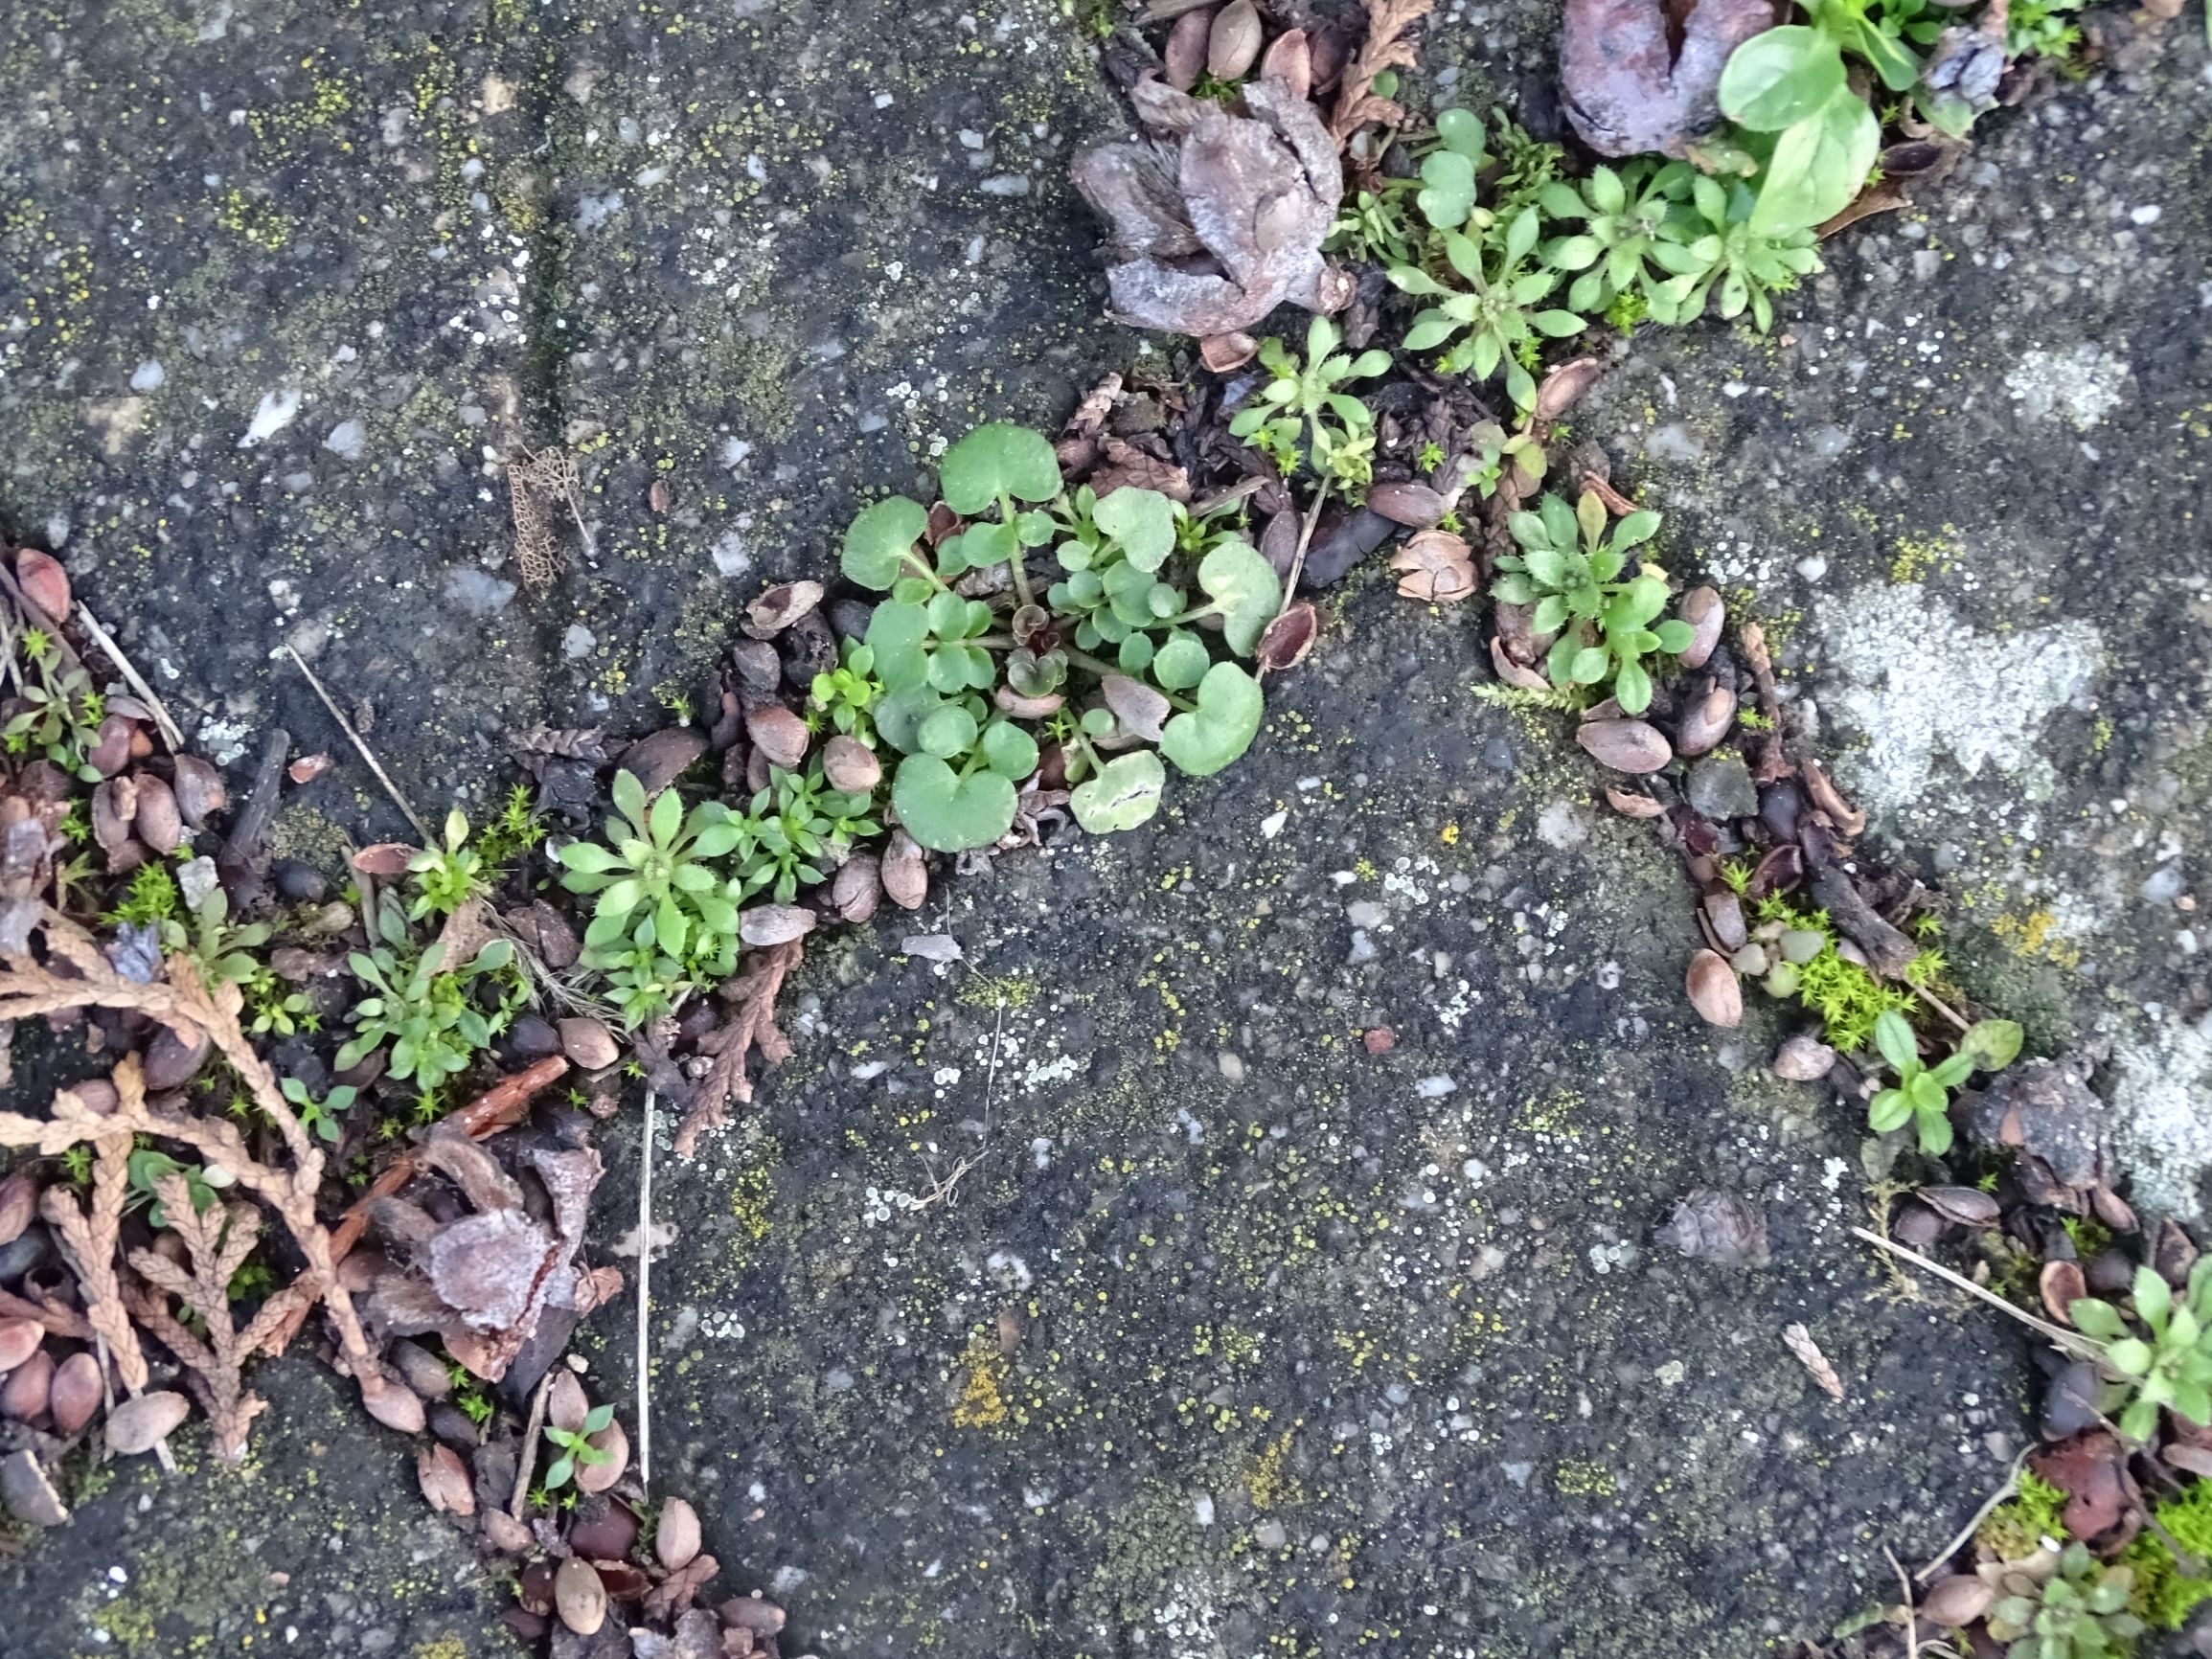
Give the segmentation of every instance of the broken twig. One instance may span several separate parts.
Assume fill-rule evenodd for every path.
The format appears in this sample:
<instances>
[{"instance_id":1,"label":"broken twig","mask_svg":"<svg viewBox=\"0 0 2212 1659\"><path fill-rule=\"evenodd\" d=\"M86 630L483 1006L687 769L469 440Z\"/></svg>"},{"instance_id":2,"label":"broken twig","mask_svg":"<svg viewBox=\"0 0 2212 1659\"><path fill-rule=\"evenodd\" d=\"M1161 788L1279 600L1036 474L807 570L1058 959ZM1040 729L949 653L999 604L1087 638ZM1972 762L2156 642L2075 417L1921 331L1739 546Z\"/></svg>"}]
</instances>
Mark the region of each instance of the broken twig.
<instances>
[{"instance_id":1,"label":"broken twig","mask_svg":"<svg viewBox=\"0 0 2212 1659\"><path fill-rule=\"evenodd\" d=\"M296 649L287 643L285 648L352 743L421 838L425 847L435 845L435 838L348 718L339 709L322 683Z\"/></svg>"}]
</instances>

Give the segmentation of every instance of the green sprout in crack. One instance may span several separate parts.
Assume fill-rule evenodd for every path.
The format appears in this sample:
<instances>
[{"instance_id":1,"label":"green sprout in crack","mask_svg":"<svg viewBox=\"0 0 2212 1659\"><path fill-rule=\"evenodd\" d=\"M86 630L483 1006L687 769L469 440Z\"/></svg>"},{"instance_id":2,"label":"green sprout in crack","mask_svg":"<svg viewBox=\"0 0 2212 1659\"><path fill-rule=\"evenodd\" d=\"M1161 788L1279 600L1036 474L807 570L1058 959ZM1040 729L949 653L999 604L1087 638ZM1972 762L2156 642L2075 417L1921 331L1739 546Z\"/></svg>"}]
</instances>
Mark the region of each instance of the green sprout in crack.
<instances>
[{"instance_id":1,"label":"green sprout in crack","mask_svg":"<svg viewBox=\"0 0 2212 1659\"><path fill-rule=\"evenodd\" d=\"M1950 1093L1977 1070L1995 1071L2010 1063L2021 1048L2021 1027L2008 1020L1985 1020L1966 1031L1956 1051L1931 1067L1921 1060L1917 1037L1902 1011L1885 1011L1875 1019L1874 1037L1878 1050L1896 1073L1896 1083L1876 1093L1869 1104L1869 1125L1877 1133L1888 1133L1913 1122L1922 1152L1941 1158L1952 1145L1953 1131L1949 1116Z\"/></svg>"},{"instance_id":2,"label":"green sprout in crack","mask_svg":"<svg viewBox=\"0 0 2212 1659\"><path fill-rule=\"evenodd\" d=\"M507 940L489 941L467 965L445 971L443 943L433 943L417 952L410 950L405 925L394 901L379 909L380 943L348 957L353 973L374 993L349 1011L356 1032L340 1049L333 1063L338 1071L348 1070L390 1043L389 1074L396 1081L415 1080L427 1096L468 1064L512 1019L518 998L512 993L489 1012L475 996L480 983L513 976L513 945Z\"/></svg>"},{"instance_id":3,"label":"green sprout in crack","mask_svg":"<svg viewBox=\"0 0 2212 1659\"><path fill-rule=\"evenodd\" d=\"M2034 1573L2016 1571L2005 1576L2011 1592L1994 1602L1986 1617L1990 1638L2004 1645L2005 1659L2122 1659L2134 1651L2134 1641L2145 1629L2144 1622L2127 1610L2134 1583L2132 1569L2098 1562L2085 1544L2075 1541L2046 1562L2031 1563L2048 1574L2038 1583Z\"/></svg>"},{"instance_id":4,"label":"green sprout in crack","mask_svg":"<svg viewBox=\"0 0 2212 1659\"><path fill-rule=\"evenodd\" d=\"M2077 1329L2104 1345L2104 1361L2123 1378L2129 1400L2117 1420L2124 1436L2145 1444L2155 1437L2160 1408L2169 1409L2200 1427L2212 1426L2212 1257L2203 1258L2193 1266L2181 1297L2177 1299L2163 1276L2148 1265L2137 1267L2131 1294L2133 1317L2149 1333L2140 1336L2112 1304L2095 1297L2072 1301L2067 1311Z\"/></svg>"},{"instance_id":5,"label":"green sprout in crack","mask_svg":"<svg viewBox=\"0 0 2212 1659\"><path fill-rule=\"evenodd\" d=\"M406 913L411 920L447 917L487 890L482 875L484 860L476 850L466 847L470 828L460 807L451 807L444 824L442 841L412 855L406 867L417 895Z\"/></svg>"},{"instance_id":6,"label":"green sprout in crack","mask_svg":"<svg viewBox=\"0 0 2212 1659\"><path fill-rule=\"evenodd\" d=\"M280 1083L280 1093L291 1103L302 1125L327 1143L335 1144L342 1137L343 1125L339 1119L354 1102L357 1091L350 1085L334 1085L323 1100L316 1100L305 1082L296 1078L284 1078Z\"/></svg>"},{"instance_id":7,"label":"green sprout in crack","mask_svg":"<svg viewBox=\"0 0 2212 1659\"><path fill-rule=\"evenodd\" d=\"M1546 674L1555 686L1609 684L1624 713L1638 716L1650 706L1653 686L1643 659L1656 652L1680 652L1691 644L1692 628L1678 618L1656 622L1669 598L1666 578L1648 568L1621 580L1630 551L1650 539L1661 523L1658 513L1630 512L1607 534L1608 511L1596 492L1585 492L1572 510L1557 495L1545 494L1537 512L1517 511L1508 516L1508 528L1520 552L1501 557L1493 595L1505 602L1535 606L1531 625L1537 633L1558 635L1546 661Z\"/></svg>"},{"instance_id":8,"label":"green sprout in crack","mask_svg":"<svg viewBox=\"0 0 2212 1659\"><path fill-rule=\"evenodd\" d=\"M590 1409L580 1431L570 1431L548 1425L544 1431L546 1439L559 1448L561 1453L547 1468L543 1484L548 1490L558 1490L568 1484L579 1466L603 1465L610 1461L611 1454L589 1444L590 1437L604 1432L613 1421L614 1408L609 1404L603 1404Z\"/></svg>"},{"instance_id":9,"label":"green sprout in crack","mask_svg":"<svg viewBox=\"0 0 2212 1659\"><path fill-rule=\"evenodd\" d=\"M18 700L24 706L0 727L0 749L11 755L37 754L83 783L102 783L102 774L88 760L99 741L99 729L106 714L104 701L82 666L65 660L61 648L46 630L33 626L19 637Z\"/></svg>"},{"instance_id":10,"label":"green sprout in crack","mask_svg":"<svg viewBox=\"0 0 2212 1659\"><path fill-rule=\"evenodd\" d=\"M810 683L807 718L810 730L818 734L825 726L872 743L874 729L870 712L884 691L881 681L874 677L874 649L863 643L848 640L843 643L839 667L815 675Z\"/></svg>"},{"instance_id":11,"label":"green sprout in crack","mask_svg":"<svg viewBox=\"0 0 2212 1659\"><path fill-rule=\"evenodd\" d=\"M1402 343L1408 351L1423 352L1453 342L1436 362L1437 371L1448 375L1471 371L1477 379L1487 379L1502 366L1507 392L1519 410L1534 407L1536 382L1519 355L1524 345L1537 343L1537 335L1562 339L1584 330L1586 322L1567 309L1539 308L1558 284L1559 272L1541 267L1526 268L1540 235L1540 210L1530 205L1512 218L1494 254L1473 239L1454 229L1439 233L1445 261L1440 274L1454 279L1448 284L1427 269L1410 263L1391 268L1388 279L1402 291L1438 302L1418 313Z\"/></svg>"},{"instance_id":12,"label":"green sprout in crack","mask_svg":"<svg viewBox=\"0 0 2212 1659\"><path fill-rule=\"evenodd\" d=\"M546 831L535 808L529 786L518 784L512 788L498 815L486 825L477 841L482 867L497 869L531 852L543 841Z\"/></svg>"},{"instance_id":13,"label":"green sprout in crack","mask_svg":"<svg viewBox=\"0 0 2212 1659\"><path fill-rule=\"evenodd\" d=\"M1259 361L1272 376L1251 402L1231 420L1230 432L1269 456L1288 475L1304 466L1346 489L1357 491L1371 482L1375 434L1374 414L1357 398L1339 389L1346 383L1385 374L1391 365L1388 352L1373 349L1356 357L1336 352L1342 337L1332 320L1318 315L1310 322L1303 359L1286 351L1280 339L1270 337L1260 345Z\"/></svg>"}]
</instances>

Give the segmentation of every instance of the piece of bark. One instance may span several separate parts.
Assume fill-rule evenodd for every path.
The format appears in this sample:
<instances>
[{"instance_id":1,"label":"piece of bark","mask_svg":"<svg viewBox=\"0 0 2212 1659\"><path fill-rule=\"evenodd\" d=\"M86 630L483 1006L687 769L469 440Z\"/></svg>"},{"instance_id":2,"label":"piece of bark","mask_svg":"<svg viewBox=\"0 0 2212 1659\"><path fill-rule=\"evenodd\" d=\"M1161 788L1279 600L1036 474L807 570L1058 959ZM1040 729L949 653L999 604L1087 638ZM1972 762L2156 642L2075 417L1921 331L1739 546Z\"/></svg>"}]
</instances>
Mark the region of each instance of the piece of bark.
<instances>
[{"instance_id":1,"label":"piece of bark","mask_svg":"<svg viewBox=\"0 0 2212 1659\"><path fill-rule=\"evenodd\" d=\"M1580 137L1601 154L1620 157L1656 150L1678 156L1720 118L1717 90L1722 69L1734 48L1772 25L1776 16L1768 0L1693 0L1676 31L1661 0L1567 0L1561 44L1562 107Z\"/></svg>"}]
</instances>

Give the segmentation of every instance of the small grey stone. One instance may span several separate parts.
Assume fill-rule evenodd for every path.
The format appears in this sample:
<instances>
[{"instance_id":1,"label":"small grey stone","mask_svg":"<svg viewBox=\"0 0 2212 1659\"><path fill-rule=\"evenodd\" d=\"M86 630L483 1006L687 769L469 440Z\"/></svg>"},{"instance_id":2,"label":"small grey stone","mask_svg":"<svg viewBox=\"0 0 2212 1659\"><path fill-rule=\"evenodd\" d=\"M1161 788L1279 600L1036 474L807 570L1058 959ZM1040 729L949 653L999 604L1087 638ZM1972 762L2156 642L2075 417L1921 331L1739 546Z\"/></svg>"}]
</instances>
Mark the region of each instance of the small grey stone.
<instances>
[{"instance_id":1,"label":"small grey stone","mask_svg":"<svg viewBox=\"0 0 2212 1659\"><path fill-rule=\"evenodd\" d=\"M564 633L562 645L564 655L571 660L579 660L588 656L596 647L596 637L591 630L581 624L572 624Z\"/></svg>"},{"instance_id":2,"label":"small grey stone","mask_svg":"<svg viewBox=\"0 0 2212 1659\"><path fill-rule=\"evenodd\" d=\"M194 912L217 884L218 876L215 861L212 857L202 855L178 866L174 874L186 908Z\"/></svg>"},{"instance_id":3,"label":"small grey stone","mask_svg":"<svg viewBox=\"0 0 2212 1659\"><path fill-rule=\"evenodd\" d=\"M1369 929L1379 926L1386 920L1387 913L1382 905L1373 900L1358 900L1345 907L1347 920L1355 928Z\"/></svg>"},{"instance_id":4,"label":"small grey stone","mask_svg":"<svg viewBox=\"0 0 2212 1659\"><path fill-rule=\"evenodd\" d=\"M348 419L335 425L324 441L324 446L347 462L358 462L364 453L366 434L364 424L359 419Z\"/></svg>"},{"instance_id":5,"label":"small grey stone","mask_svg":"<svg viewBox=\"0 0 2212 1659\"><path fill-rule=\"evenodd\" d=\"M2155 903L2170 903L2178 897L2184 886L2183 869L2179 862L2173 861L2160 866L2141 884L2140 893L2145 899Z\"/></svg>"},{"instance_id":6,"label":"small grey stone","mask_svg":"<svg viewBox=\"0 0 2212 1659\"><path fill-rule=\"evenodd\" d=\"M496 578L472 564L449 567L445 576L444 584L446 598L472 616L488 617L495 614L512 602L517 590L513 582Z\"/></svg>"},{"instance_id":7,"label":"small grey stone","mask_svg":"<svg viewBox=\"0 0 2212 1659\"><path fill-rule=\"evenodd\" d=\"M1686 782L1686 795L1691 806L1706 817L1718 821L1755 815L1759 807L1758 795L1745 761L1732 755L1719 754L1705 757L1691 768Z\"/></svg>"},{"instance_id":8,"label":"small grey stone","mask_svg":"<svg viewBox=\"0 0 2212 1659\"><path fill-rule=\"evenodd\" d=\"M962 948L956 939L947 934L923 934L904 937L901 945L902 952L909 956L934 962L947 963L962 960Z\"/></svg>"},{"instance_id":9,"label":"small grey stone","mask_svg":"<svg viewBox=\"0 0 2212 1659\"><path fill-rule=\"evenodd\" d=\"M1348 966L1359 966L1374 961L1378 953L1376 947L1364 929L1355 929L1351 936L1351 946L1347 956Z\"/></svg>"},{"instance_id":10,"label":"small grey stone","mask_svg":"<svg viewBox=\"0 0 2212 1659\"><path fill-rule=\"evenodd\" d=\"M137 366L129 380L130 389L141 394L153 392L161 387L166 379L166 372L159 360L148 359Z\"/></svg>"},{"instance_id":11,"label":"small grey stone","mask_svg":"<svg viewBox=\"0 0 2212 1659\"><path fill-rule=\"evenodd\" d=\"M1217 1061L1220 1072L1227 1079L1233 1082L1243 1080L1246 1074L1245 1061L1237 1054L1224 1050L1218 1055Z\"/></svg>"}]
</instances>

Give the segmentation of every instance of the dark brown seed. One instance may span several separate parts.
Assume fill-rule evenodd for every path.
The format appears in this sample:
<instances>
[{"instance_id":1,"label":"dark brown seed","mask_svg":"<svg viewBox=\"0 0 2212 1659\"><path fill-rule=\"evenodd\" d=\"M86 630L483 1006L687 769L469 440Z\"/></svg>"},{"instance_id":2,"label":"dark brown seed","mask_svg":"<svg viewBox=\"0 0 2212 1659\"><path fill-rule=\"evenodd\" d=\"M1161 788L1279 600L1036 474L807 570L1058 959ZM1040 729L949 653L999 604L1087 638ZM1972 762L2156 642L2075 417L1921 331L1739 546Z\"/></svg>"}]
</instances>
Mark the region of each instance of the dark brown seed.
<instances>
[{"instance_id":1,"label":"dark brown seed","mask_svg":"<svg viewBox=\"0 0 2212 1659\"><path fill-rule=\"evenodd\" d=\"M2077 1261L2053 1261L2045 1263L2039 1278L2039 1287L2042 1302L2051 1318L2063 1325L2072 1327L2070 1308L2072 1302L2087 1298L2088 1291L2085 1274Z\"/></svg>"},{"instance_id":2,"label":"dark brown seed","mask_svg":"<svg viewBox=\"0 0 2212 1659\"><path fill-rule=\"evenodd\" d=\"M1692 670L1703 667L1719 644L1725 622L1725 606L1717 591L1709 586L1699 586L1686 593L1677 607L1679 616L1693 630L1692 644L1682 652L1679 660L1684 667Z\"/></svg>"},{"instance_id":3,"label":"dark brown seed","mask_svg":"<svg viewBox=\"0 0 2212 1659\"><path fill-rule=\"evenodd\" d=\"M1891 1220L1890 1231L1896 1241L1915 1250L1924 1250L1940 1237L1944 1226L1942 1218L1927 1207L1916 1203L1906 1203L1900 1207Z\"/></svg>"},{"instance_id":4,"label":"dark brown seed","mask_svg":"<svg viewBox=\"0 0 2212 1659\"><path fill-rule=\"evenodd\" d=\"M174 760L174 790L178 808L186 824L194 829L204 828L208 819L227 806L227 791L220 775L211 764L195 757L180 756Z\"/></svg>"},{"instance_id":5,"label":"dark brown seed","mask_svg":"<svg viewBox=\"0 0 2212 1659\"><path fill-rule=\"evenodd\" d=\"M1693 956L1686 974L1687 992L1692 1005L1702 1018L1718 1027L1734 1028L1741 1023L1744 1008L1740 985L1726 959L1708 949L1700 949Z\"/></svg>"},{"instance_id":6,"label":"dark brown seed","mask_svg":"<svg viewBox=\"0 0 2212 1659\"><path fill-rule=\"evenodd\" d=\"M1301 663L1314 646L1319 630L1318 609L1310 602L1301 600L1293 603L1267 624L1261 635L1255 649L1255 661L1262 670L1286 670Z\"/></svg>"},{"instance_id":7,"label":"dark brown seed","mask_svg":"<svg viewBox=\"0 0 2212 1659\"><path fill-rule=\"evenodd\" d=\"M810 736L803 718L780 704L769 703L749 711L746 716L747 731L756 748L770 763L787 770L796 768L805 759Z\"/></svg>"},{"instance_id":8,"label":"dark brown seed","mask_svg":"<svg viewBox=\"0 0 2212 1659\"><path fill-rule=\"evenodd\" d=\"M2092 1207L2099 1220L2115 1233L2132 1234L2138 1230L2137 1219L2132 1207L2108 1186L2100 1184L2091 1193Z\"/></svg>"},{"instance_id":9,"label":"dark brown seed","mask_svg":"<svg viewBox=\"0 0 2212 1659\"><path fill-rule=\"evenodd\" d=\"M1368 498L1370 508L1394 523L1413 529L1425 529L1435 526L1447 511L1447 504L1439 492L1425 485L1410 481L1386 481L1371 487Z\"/></svg>"},{"instance_id":10,"label":"dark brown seed","mask_svg":"<svg viewBox=\"0 0 2212 1659\"><path fill-rule=\"evenodd\" d=\"M856 739L842 733L830 738L824 748L822 758L825 775L832 786L841 791L865 794L873 791L880 782L882 773L881 762L875 751Z\"/></svg>"},{"instance_id":11,"label":"dark brown seed","mask_svg":"<svg viewBox=\"0 0 2212 1659\"><path fill-rule=\"evenodd\" d=\"M132 757L132 739L136 730L135 723L121 716L110 714L100 724L95 743L86 755L86 761L103 778L112 778L122 771Z\"/></svg>"},{"instance_id":12,"label":"dark brown seed","mask_svg":"<svg viewBox=\"0 0 2212 1659\"><path fill-rule=\"evenodd\" d=\"M62 565L49 554L37 549L24 548L17 552L14 567L15 580L32 604L44 613L48 623L59 623L68 620L74 605L69 580Z\"/></svg>"},{"instance_id":13,"label":"dark brown seed","mask_svg":"<svg viewBox=\"0 0 2212 1659\"><path fill-rule=\"evenodd\" d=\"M1209 40L1215 11L1210 8L1201 8L1180 16L1171 30L1162 51L1164 77L1168 84L1176 91L1189 92L1205 72Z\"/></svg>"},{"instance_id":14,"label":"dark brown seed","mask_svg":"<svg viewBox=\"0 0 2212 1659\"><path fill-rule=\"evenodd\" d=\"M180 1087L197 1074L206 1061L212 1045L205 1034L189 1045L166 1025L157 1032L146 1050L143 1062L145 1086L150 1093Z\"/></svg>"},{"instance_id":15,"label":"dark brown seed","mask_svg":"<svg viewBox=\"0 0 2212 1659\"><path fill-rule=\"evenodd\" d=\"M66 1358L56 1371L48 1407L57 1434L69 1439L80 1432L98 1411L103 1395L98 1360L90 1352L80 1352Z\"/></svg>"},{"instance_id":16,"label":"dark brown seed","mask_svg":"<svg viewBox=\"0 0 2212 1659\"><path fill-rule=\"evenodd\" d=\"M1207 72L1218 80L1232 81L1244 77L1258 58L1263 41L1263 28L1254 0L1232 0L1213 19L1208 38Z\"/></svg>"},{"instance_id":17,"label":"dark brown seed","mask_svg":"<svg viewBox=\"0 0 2212 1659\"><path fill-rule=\"evenodd\" d=\"M1950 1223L1975 1228L1994 1227L1999 1219L2000 1212L1996 1199L1976 1189L1952 1186L1931 1186L1919 1189L1916 1196Z\"/></svg>"},{"instance_id":18,"label":"dark brown seed","mask_svg":"<svg viewBox=\"0 0 2212 1659\"><path fill-rule=\"evenodd\" d=\"M1673 759L1673 752L1666 739L1655 728L1641 720L1622 718L1586 721L1577 728L1576 740L1602 764L1615 770L1634 774L1645 774L1660 771Z\"/></svg>"},{"instance_id":19,"label":"dark brown seed","mask_svg":"<svg viewBox=\"0 0 2212 1659\"><path fill-rule=\"evenodd\" d=\"M402 1384L387 1377L365 1379L362 1395L364 1408L378 1421L403 1435L420 1435L426 1428L426 1413L422 1399ZM361 1260L362 1253L356 1252L348 1259L349 1262Z\"/></svg>"},{"instance_id":20,"label":"dark brown seed","mask_svg":"<svg viewBox=\"0 0 2212 1659\"><path fill-rule=\"evenodd\" d=\"M189 1401L182 1394L156 1391L143 1394L120 1402L108 1415L105 1432L109 1450L120 1457L145 1454L183 1423L192 1409Z\"/></svg>"},{"instance_id":21,"label":"dark brown seed","mask_svg":"<svg viewBox=\"0 0 2212 1659\"><path fill-rule=\"evenodd\" d=\"M611 1499L594 1498L579 1503L577 1523L568 1532L567 1541L572 1553L595 1561L627 1558L641 1530L637 1517L623 1503Z\"/></svg>"},{"instance_id":22,"label":"dark brown seed","mask_svg":"<svg viewBox=\"0 0 2212 1659\"><path fill-rule=\"evenodd\" d=\"M1735 693L1723 688L1716 688L1691 703L1677 723L1675 744L1677 753L1684 756L1698 756L1712 751L1726 736L1734 721L1738 700Z\"/></svg>"}]
</instances>

